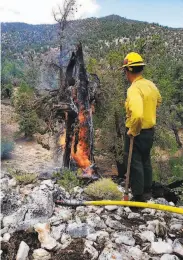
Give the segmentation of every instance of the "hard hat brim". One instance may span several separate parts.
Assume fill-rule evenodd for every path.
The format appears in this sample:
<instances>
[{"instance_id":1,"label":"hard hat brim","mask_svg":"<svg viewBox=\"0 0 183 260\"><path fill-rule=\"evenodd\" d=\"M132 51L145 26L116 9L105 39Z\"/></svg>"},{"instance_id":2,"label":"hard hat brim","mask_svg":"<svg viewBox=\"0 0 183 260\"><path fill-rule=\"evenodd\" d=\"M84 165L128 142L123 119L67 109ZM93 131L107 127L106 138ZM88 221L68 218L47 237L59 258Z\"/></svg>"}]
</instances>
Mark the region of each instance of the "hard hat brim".
<instances>
[{"instance_id":1,"label":"hard hat brim","mask_svg":"<svg viewBox=\"0 0 183 260\"><path fill-rule=\"evenodd\" d=\"M142 62L142 63L135 64L131 64L131 65L126 64L121 67L118 68L118 70L123 69L126 67L131 67L142 66L146 66L146 64Z\"/></svg>"}]
</instances>

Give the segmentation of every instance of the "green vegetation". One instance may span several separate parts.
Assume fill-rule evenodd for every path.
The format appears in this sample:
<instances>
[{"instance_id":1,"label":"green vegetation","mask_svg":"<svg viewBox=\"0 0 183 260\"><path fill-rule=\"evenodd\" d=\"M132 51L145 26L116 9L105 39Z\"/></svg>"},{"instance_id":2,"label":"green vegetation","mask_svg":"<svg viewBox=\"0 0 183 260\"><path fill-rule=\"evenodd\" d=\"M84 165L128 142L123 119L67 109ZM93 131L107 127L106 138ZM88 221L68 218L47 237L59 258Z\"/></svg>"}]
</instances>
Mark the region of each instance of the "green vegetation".
<instances>
[{"instance_id":1,"label":"green vegetation","mask_svg":"<svg viewBox=\"0 0 183 260\"><path fill-rule=\"evenodd\" d=\"M85 193L93 199L114 200L121 200L122 198L122 194L118 189L117 184L112 181L111 179L107 178L103 178L87 186L86 190L85 188Z\"/></svg>"},{"instance_id":2,"label":"green vegetation","mask_svg":"<svg viewBox=\"0 0 183 260\"><path fill-rule=\"evenodd\" d=\"M127 53L132 50L141 53L147 63L144 73L144 76L154 82L160 90L163 100L162 106L158 109L157 124L155 138L155 146L159 146L160 150L166 150L170 156L175 153L182 144L178 135L178 130L183 124L183 106L181 100L183 99L182 94L182 81L183 68L181 61L178 62L168 54L167 49L160 37L153 37L148 40L142 38L130 43L124 44L112 50L102 59L92 59L88 61L88 71L97 73L101 81L101 91L95 116L95 124L96 128L100 128L102 132L101 136L101 140L103 143L103 148L100 152L121 161L123 157L123 149L125 129L125 117L124 104L126 97L126 92L129 85L125 80L125 76L121 74L118 69L121 65L124 58ZM156 160L154 163L155 173L155 178L163 180L172 179L174 175L174 170L170 167L168 172L169 178L165 178L167 169L166 164ZM160 154L156 154L155 157L160 158ZM182 178L180 174L178 178Z\"/></svg>"},{"instance_id":3,"label":"green vegetation","mask_svg":"<svg viewBox=\"0 0 183 260\"><path fill-rule=\"evenodd\" d=\"M26 172L19 170L9 170L10 174L15 178L18 184L22 184L24 185L28 184L33 183L35 182L37 178L37 174L36 173L32 173Z\"/></svg>"},{"instance_id":4,"label":"green vegetation","mask_svg":"<svg viewBox=\"0 0 183 260\"><path fill-rule=\"evenodd\" d=\"M83 185L82 184L82 182L77 178L77 174L75 172L71 171L68 169L64 169L62 173L63 174L57 173L56 174L55 172L54 177L57 178L57 183L61 186L67 191L70 193L72 192L74 187L79 186Z\"/></svg>"},{"instance_id":5,"label":"green vegetation","mask_svg":"<svg viewBox=\"0 0 183 260\"><path fill-rule=\"evenodd\" d=\"M34 133L38 132L40 127L40 124L38 116L34 107L34 103L35 99L33 89L32 89L25 83L21 83L21 84L16 94L13 98L13 103L15 107L15 111L18 115L19 128L20 132L20 133L24 133L25 137L32 137Z\"/></svg>"}]
</instances>

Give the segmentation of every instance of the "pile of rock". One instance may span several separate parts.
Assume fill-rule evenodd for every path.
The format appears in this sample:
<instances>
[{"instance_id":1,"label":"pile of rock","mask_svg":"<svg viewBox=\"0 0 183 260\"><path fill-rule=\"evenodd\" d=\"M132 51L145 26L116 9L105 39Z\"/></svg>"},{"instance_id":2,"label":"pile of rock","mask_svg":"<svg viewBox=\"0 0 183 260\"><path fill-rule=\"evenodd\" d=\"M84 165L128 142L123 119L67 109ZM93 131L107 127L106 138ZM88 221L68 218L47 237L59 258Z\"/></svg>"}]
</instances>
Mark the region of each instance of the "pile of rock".
<instances>
[{"instance_id":1,"label":"pile of rock","mask_svg":"<svg viewBox=\"0 0 183 260\"><path fill-rule=\"evenodd\" d=\"M183 258L183 215L162 212L151 209L145 209L141 210L137 213L132 212L130 208L126 207L110 206L101 207L91 206L86 207L80 206L73 208L59 206L54 204L54 196L60 195L63 199L71 197L64 189L60 187L51 180L45 180L36 185L30 184L20 188L13 179L5 175L1 180L1 202L2 208L1 221L2 225L1 234L1 242L8 243L16 230L25 230L32 227L37 232L40 243L40 248L35 248L31 251L31 245L22 241L16 254L16 260L24 260L29 259L40 260L57 259L52 256L60 251L60 255L65 250L77 239L82 239L84 244L83 253L89 259L109 260L107 259L127 260L131 259L138 260L156 259L167 260L177 260ZM73 192L75 197L79 199L83 199L83 189L77 186ZM165 200L160 199L156 202L169 204ZM1 250L2 260L5 253ZM61 260L67 258L57 258Z\"/></svg>"}]
</instances>

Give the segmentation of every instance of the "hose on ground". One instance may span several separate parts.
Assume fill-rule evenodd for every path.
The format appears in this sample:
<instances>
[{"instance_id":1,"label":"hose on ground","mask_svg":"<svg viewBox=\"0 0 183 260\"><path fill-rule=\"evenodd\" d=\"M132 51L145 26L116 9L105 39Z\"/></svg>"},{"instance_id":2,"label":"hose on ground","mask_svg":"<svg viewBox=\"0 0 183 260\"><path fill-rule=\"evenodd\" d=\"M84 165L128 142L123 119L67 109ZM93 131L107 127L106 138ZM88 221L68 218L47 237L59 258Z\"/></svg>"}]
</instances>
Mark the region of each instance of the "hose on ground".
<instances>
[{"instance_id":1,"label":"hose on ground","mask_svg":"<svg viewBox=\"0 0 183 260\"><path fill-rule=\"evenodd\" d=\"M165 211L171 212L179 214L183 214L183 208L181 208L170 206L160 204L148 203L142 202L124 201L117 201L103 200L101 201L86 201L85 200L84 205L93 205L97 206L112 205L122 206L135 207L144 208L148 208Z\"/></svg>"},{"instance_id":2,"label":"hose on ground","mask_svg":"<svg viewBox=\"0 0 183 260\"><path fill-rule=\"evenodd\" d=\"M141 202L125 201L114 201L110 200L92 201L86 201L68 200L59 200L55 201L56 204L68 206L87 206L91 205L96 206L103 206L110 205L123 206L132 207L145 208L149 208L159 210L166 211L179 214L183 214L183 208L179 208L177 207L159 204Z\"/></svg>"}]
</instances>

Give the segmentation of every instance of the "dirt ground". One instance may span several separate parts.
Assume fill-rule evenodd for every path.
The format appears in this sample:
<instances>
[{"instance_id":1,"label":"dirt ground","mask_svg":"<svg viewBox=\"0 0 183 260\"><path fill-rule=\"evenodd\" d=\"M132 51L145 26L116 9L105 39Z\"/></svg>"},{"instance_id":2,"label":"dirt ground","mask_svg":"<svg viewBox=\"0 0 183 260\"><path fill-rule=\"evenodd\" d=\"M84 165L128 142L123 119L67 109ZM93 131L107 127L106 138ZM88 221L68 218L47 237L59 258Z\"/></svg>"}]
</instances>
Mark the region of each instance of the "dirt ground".
<instances>
[{"instance_id":1,"label":"dirt ground","mask_svg":"<svg viewBox=\"0 0 183 260\"><path fill-rule=\"evenodd\" d=\"M32 255L34 250L39 248L42 246L41 245L38 239L37 233L35 232L18 231L14 233L11 237L9 242L7 243L1 243L1 249L3 250L3 254L1 255L1 259L4 260L15 260L20 243L23 241L30 247L29 255L28 256L30 260L33 260ZM84 254L84 243L83 239L76 239L72 241L72 242L67 248L60 250L56 252L51 252L51 259L54 260L90 260L91 258L88 254Z\"/></svg>"},{"instance_id":2,"label":"dirt ground","mask_svg":"<svg viewBox=\"0 0 183 260\"><path fill-rule=\"evenodd\" d=\"M9 159L2 160L1 165L2 170L6 170L10 168L12 169L16 169L29 172L38 172L46 170L57 166L57 164L53 159L53 150L48 150L44 148L39 144L38 144L36 140L28 141L23 138L16 138L15 136L18 129L18 125L16 121L16 116L14 112L12 106L8 105L1 104L1 133L2 137L7 137L11 140L13 140L15 144L14 149Z\"/></svg>"},{"instance_id":3,"label":"dirt ground","mask_svg":"<svg viewBox=\"0 0 183 260\"><path fill-rule=\"evenodd\" d=\"M6 102L6 104L1 104L1 128L2 136L9 138L15 142L15 147L9 159L2 160L1 165L2 170L14 169L28 172L33 173L37 173L42 172L53 169L53 168L61 166L58 162L54 160L54 152L53 147L49 150L43 148L41 144L38 144L36 140L28 141L23 138L15 139L15 135L18 130L18 125L16 121L16 116L13 109L11 105ZM117 171L111 160L106 157L100 155L95 157L96 162L97 166L101 169L101 172L105 172L106 175L116 175Z\"/></svg>"}]
</instances>

